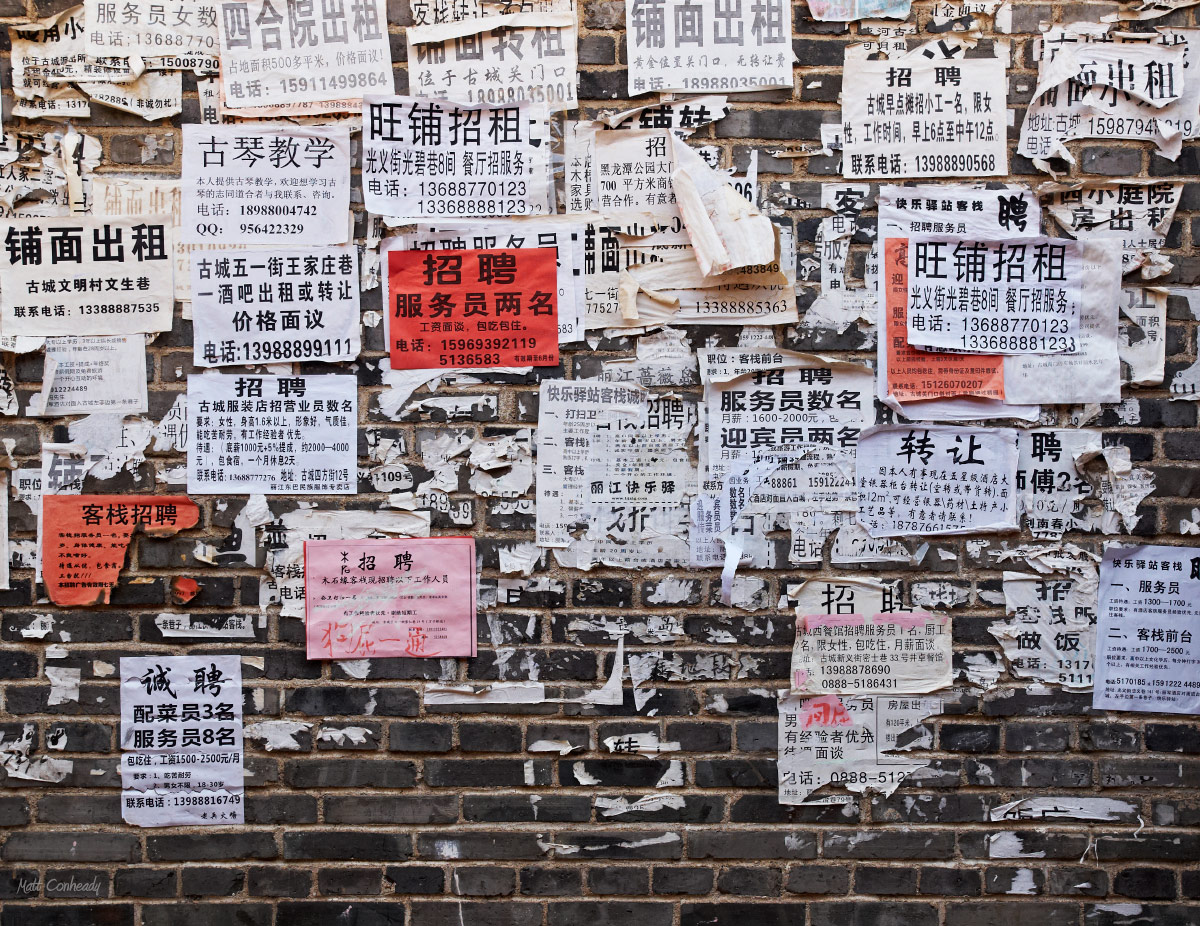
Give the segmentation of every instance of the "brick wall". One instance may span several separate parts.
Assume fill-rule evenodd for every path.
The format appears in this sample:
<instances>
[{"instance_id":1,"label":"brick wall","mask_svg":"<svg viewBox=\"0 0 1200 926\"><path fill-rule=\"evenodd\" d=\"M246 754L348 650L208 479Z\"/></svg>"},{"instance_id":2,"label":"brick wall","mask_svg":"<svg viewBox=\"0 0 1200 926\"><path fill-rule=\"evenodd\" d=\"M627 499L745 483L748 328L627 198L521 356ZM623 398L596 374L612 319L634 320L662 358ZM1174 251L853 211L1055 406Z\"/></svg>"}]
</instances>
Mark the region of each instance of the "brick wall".
<instances>
[{"instance_id":1,"label":"brick wall","mask_svg":"<svg viewBox=\"0 0 1200 926\"><path fill-rule=\"evenodd\" d=\"M418 926L604 926L801 926L1191 926L1200 920L1200 725L1185 717L1093 713L1090 697L1003 678L989 691L961 686L934 728L927 768L888 797L867 794L845 806L783 807L776 802L774 690L786 685L792 631L789 614L771 607L751 613L720 606L716 570L676 572L694 590L683 605L655 604L654 590L670 571L578 573L540 565L563 584L481 618L478 658L456 663L460 681L525 678L521 665L531 654L550 697L576 697L609 676L615 648L606 635L572 629L571 621L596 615L662 614L679 618L687 638L668 646L626 639L631 652L666 650L688 659L715 652L727 657L728 675L689 682L655 682L657 694L638 712L627 685L622 707L543 704L457 709L423 706L421 687L440 673L436 660L376 659L361 680L334 664L306 660L301 622L270 615L251 641L183 644L163 639L153 619L169 605L169 579L193 574L203 587L188 609L208 613L258 611L259 573L202 566L192 556L198 539L223 540L243 502L198 496L202 526L170 540L137 539L111 606L66 612L36 601L31 572L19 571L0 599L1 732L8 743L35 725L35 753L72 759L73 773L56 786L4 777L0 801L0 926L56 924L403 924ZM314 724L291 751L267 751L247 740L247 825L235 828L141 830L123 825L119 805L118 690L110 669L124 655L186 652L243 654L246 721L289 719ZM815 142L822 123L838 121L843 50L856 29L814 22L796 5L797 90L738 96L731 116L698 132L697 140L726 148L738 165L759 147L762 195L796 231L802 257L812 251L818 211L786 210L797 202L819 202L819 184L839 178L837 158L779 159L765 155L781 141ZM1124 443L1157 480L1135 534L1177 541L1180 521L1198 505L1200 442L1194 402L1170 402L1164 388L1129 390L1140 416L1102 412L1106 443ZM383 329L365 328L360 376L360 461L366 466L366 428L416 444L426 428L498 435L537 423L537 377L483 375L471 392L499 397L461 421L414 414L391 422L376 411ZM1173 164L1139 144L1074 143L1080 176L1171 177L1189 181L1167 245L1175 266L1168 285L1193 285L1200 276L1200 147L1188 145ZM1003 614L979 595L1000 590L1000 572L958 538L942 538L920 565L862 569L906 583L949 580L965 591L952 622L956 652L998 651L986 628ZM178 123L199 121L194 78L185 75L186 108L170 127L98 107L81 129L104 139L103 172L178 175ZM585 113L625 104L624 4L610 0L581 0L580 87ZM651 730L682 745L682 806L605 817L596 796L637 798L656 788L669 759L610 756L601 743L608 736ZM1039 22L1096 21L1115 3L1016 4L1010 75L1013 144L1034 80L1032 44ZM1022 797L1061 793L1128 799L1139 811L1116 822L988 823L989 808ZM191 370L191 323L179 319L149 350L151 419L166 413ZM533 538L533 518L475 498L473 525L485 578L499 576L498 550ZM1196 328L1184 297L1170 297L1166 380L1196 357ZM780 346L873 356L873 335L780 329ZM37 465L40 442L63 438L62 422L6 419L2 427L22 465ZM46 665L81 669L79 701L50 706ZM789 579L849 574L824 567L756 573L774 604ZM389 9L398 92L405 91L404 0ZM0 0L6 24L64 9L70 4ZM23 402L40 387L41 354L17 360ZM356 498L320 500L324 507L379 508L385 499L364 481ZM693 346L734 343L735 328L689 328ZM316 738L322 724L366 728L361 744ZM558 376L595 370L595 352L567 351ZM10 528L15 538L34 537L31 512L13 503ZM527 750L545 738L583 747L563 758ZM1014 154L1014 178L1034 184L1047 178ZM628 356L634 344L624 339L601 342L601 357ZM50 613L54 630L40 638L25 632L38 615ZM1185 9L1155 23L1194 27L1195 13ZM134 491L125 474L87 491ZM861 276L867 238L858 236L850 276ZM143 165L141 139L155 136L158 153ZM146 472L182 461L152 452ZM276 514L296 507L297 499L274 498ZM364 310L380 308L377 290L364 294ZM5 113L11 102L8 60L4 61ZM917 3L912 17L928 22L928 3ZM436 514L435 530L463 532ZM8 119L9 131L46 128ZM1097 551L1100 536L1070 538ZM496 639L516 653L498 660Z\"/></svg>"}]
</instances>

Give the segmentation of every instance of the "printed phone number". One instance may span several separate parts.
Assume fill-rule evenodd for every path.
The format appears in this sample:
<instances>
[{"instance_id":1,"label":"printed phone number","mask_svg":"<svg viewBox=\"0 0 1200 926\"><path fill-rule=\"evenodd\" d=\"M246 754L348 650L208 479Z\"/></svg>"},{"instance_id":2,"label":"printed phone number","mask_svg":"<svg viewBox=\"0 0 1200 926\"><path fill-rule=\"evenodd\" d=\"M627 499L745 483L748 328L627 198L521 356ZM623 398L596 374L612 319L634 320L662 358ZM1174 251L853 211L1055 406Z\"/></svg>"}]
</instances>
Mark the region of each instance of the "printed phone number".
<instances>
[{"instance_id":1,"label":"printed phone number","mask_svg":"<svg viewBox=\"0 0 1200 926\"><path fill-rule=\"evenodd\" d=\"M216 45L215 36L191 33L185 35L180 33L145 32L140 35L140 40L143 47L153 46L181 48L185 46L190 47L200 46L209 49L215 49Z\"/></svg>"},{"instance_id":2,"label":"printed phone number","mask_svg":"<svg viewBox=\"0 0 1200 926\"><path fill-rule=\"evenodd\" d=\"M703 300L695 304L695 310L697 314L708 315L768 315L786 311L790 306L783 300L773 302L765 301L715 300Z\"/></svg>"},{"instance_id":3,"label":"printed phone number","mask_svg":"<svg viewBox=\"0 0 1200 926\"><path fill-rule=\"evenodd\" d=\"M532 214L531 204L519 199L471 199L457 200L427 199L417 201L417 210L422 215L462 215L466 216L483 215L521 215Z\"/></svg>"},{"instance_id":4,"label":"printed phone number","mask_svg":"<svg viewBox=\"0 0 1200 926\"><path fill-rule=\"evenodd\" d=\"M514 337L512 338L477 338L445 339L442 343L442 349L449 351L479 351L536 349L537 339L532 337Z\"/></svg>"},{"instance_id":5,"label":"printed phone number","mask_svg":"<svg viewBox=\"0 0 1200 926\"><path fill-rule=\"evenodd\" d=\"M279 340L273 341L243 342L240 352L242 361L250 362L261 361L318 358L351 358L351 343L349 339L331 339Z\"/></svg>"},{"instance_id":6,"label":"printed phone number","mask_svg":"<svg viewBox=\"0 0 1200 926\"><path fill-rule=\"evenodd\" d=\"M453 180L451 181L422 181L419 186L421 195L429 197L475 197L479 196L490 197L517 197L526 195L526 184L522 181L475 181Z\"/></svg>"},{"instance_id":7,"label":"printed phone number","mask_svg":"<svg viewBox=\"0 0 1200 926\"><path fill-rule=\"evenodd\" d=\"M994 154L940 153L938 154L918 154L913 157L918 172L931 173L991 172L996 170L996 160Z\"/></svg>"},{"instance_id":8,"label":"printed phone number","mask_svg":"<svg viewBox=\"0 0 1200 926\"><path fill-rule=\"evenodd\" d=\"M703 90L711 90L761 87L773 87L778 85L781 81L768 78L734 76L732 77L685 77L681 82L684 89Z\"/></svg>"},{"instance_id":9,"label":"printed phone number","mask_svg":"<svg viewBox=\"0 0 1200 926\"><path fill-rule=\"evenodd\" d=\"M237 805L241 803L241 795L232 794L228 795L184 795L171 798L171 805L176 806L200 806L223 805Z\"/></svg>"},{"instance_id":10,"label":"printed phone number","mask_svg":"<svg viewBox=\"0 0 1200 926\"><path fill-rule=\"evenodd\" d=\"M963 318L963 331L1014 334L1019 333L1053 335L1067 335L1069 328L1069 318L1040 318L983 316Z\"/></svg>"},{"instance_id":11,"label":"printed phone number","mask_svg":"<svg viewBox=\"0 0 1200 926\"><path fill-rule=\"evenodd\" d=\"M317 216L317 207L313 205L252 204L251 204L241 206L241 215L246 216Z\"/></svg>"},{"instance_id":12,"label":"printed phone number","mask_svg":"<svg viewBox=\"0 0 1200 926\"><path fill-rule=\"evenodd\" d=\"M529 86L511 85L504 87L490 87L465 90L465 95L468 102L479 102L493 104L513 102L518 103L524 101L554 103L575 101L576 97L574 85L561 83Z\"/></svg>"},{"instance_id":13,"label":"printed phone number","mask_svg":"<svg viewBox=\"0 0 1200 926\"><path fill-rule=\"evenodd\" d=\"M391 73L369 72L306 77L294 77L284 78L279 81L280 92L287 94L305 93L332 90L344 90L379 87L386 85L390 88L392 84Z\"/></svg>"},{"instance_id":14,"label":"printed phone number","mask_svg":"<svg viewBox=\"0 0 1200 926\"><path fill-rule=\"evenodd\" d=\"M121 304L85 305L79 307L79 313L84 315L107 314L131 314L157 312L160 308L159 303L125 303Z\"/></svg>"},{"instance_id":15,"label":"printed phone number","mask_svg":"<svg viewBox=\"0 0 1200 926\"><path fill-rule=\"evenodd\" d=\"M992 352L1067 353L1076 353L1076 341L1074 337L1023 335L993 335L971 334L961 337L962 345L966 350Z\"/></svg>"}]
</instances>

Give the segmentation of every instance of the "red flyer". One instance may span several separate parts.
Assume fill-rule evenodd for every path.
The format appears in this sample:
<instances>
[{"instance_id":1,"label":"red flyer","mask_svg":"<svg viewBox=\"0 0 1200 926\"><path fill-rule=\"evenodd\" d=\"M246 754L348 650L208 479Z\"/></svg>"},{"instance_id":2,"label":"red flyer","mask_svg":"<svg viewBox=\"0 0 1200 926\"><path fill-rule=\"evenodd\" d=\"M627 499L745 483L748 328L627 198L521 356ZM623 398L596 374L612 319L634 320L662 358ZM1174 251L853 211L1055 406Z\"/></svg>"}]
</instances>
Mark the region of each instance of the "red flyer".
<instances>
[{"instance_id":1,"label":"red flyer","mask_svg":"<svg viewBox=\"0 0 1200 926\"><path fill-rule=\"evenodd\" d=\"M388 252L391 369L483 368L556 365L559 361L557 295L557 248L524 248L487 250L409 250Z\"/></svg>"}]
</instances>

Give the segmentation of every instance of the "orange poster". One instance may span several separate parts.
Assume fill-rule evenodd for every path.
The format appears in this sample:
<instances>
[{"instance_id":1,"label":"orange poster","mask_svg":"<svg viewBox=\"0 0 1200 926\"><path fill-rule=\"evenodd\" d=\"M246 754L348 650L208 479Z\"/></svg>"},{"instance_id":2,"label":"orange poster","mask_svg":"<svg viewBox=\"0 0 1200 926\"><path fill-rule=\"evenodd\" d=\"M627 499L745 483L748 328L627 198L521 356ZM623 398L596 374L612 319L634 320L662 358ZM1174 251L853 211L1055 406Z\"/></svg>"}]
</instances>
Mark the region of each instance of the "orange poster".
<instances>
[{"instance_id":1,"label":"orange poster","mask_svg":"<svg viewBox=\"0 0 1200 926\"><path fill-rule=\"evenodd\" d=\"M195 503L183 496L45 495L42 500L42 581L51 601L60 606L83 606L108 603L111 590L116 584L134 531L138 528L152 537L168 536L198 524L199 512Z\"/></svg>"},{"instance_id":2,"label":"orange poster","mask_svg":"<svg viewBox=\"0 0 1200 926\"><path fill-rule=\"evenodd\" d=\"M388 252L391 369L482 368L555 365L559 362L557 303L557 248L518 248L493 250L424 250Z\"/></svg>"},{"instance_id":3,"label":"orange poster","mask_svg":"<svg viewBox=\"0 0 1200 926\"><path fill-rule=\"evenodd\" d=\"M962 396L976 396L1002 400L1004 396L1003 369L1005 360L999 355L921 351L909 345L907 339L908 264L907 259L908 241L904 238L888 238L885 244L883 283L886 298L887 378L889 395L900 401L905 401Z\"/></svg>"}]
</instances>

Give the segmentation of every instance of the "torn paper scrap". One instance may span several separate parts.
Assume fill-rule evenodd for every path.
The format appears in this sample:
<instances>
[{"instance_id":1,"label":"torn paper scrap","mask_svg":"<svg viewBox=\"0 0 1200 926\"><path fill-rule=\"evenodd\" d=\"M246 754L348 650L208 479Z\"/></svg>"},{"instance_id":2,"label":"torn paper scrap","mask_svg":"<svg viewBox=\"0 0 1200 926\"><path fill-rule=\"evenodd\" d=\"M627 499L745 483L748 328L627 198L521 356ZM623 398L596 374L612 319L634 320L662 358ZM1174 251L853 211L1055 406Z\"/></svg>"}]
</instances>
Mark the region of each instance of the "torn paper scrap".
<instances>
[{"instance_id":1,"label":"torn paper scrap","mask_svg":"<svg viewBox=\"0 0 1200 926\"><path fill-rule=\"evenodd\" d=\"M150 537L164 537L195 526L199 519L199 508L183 496L100 496L45 494L42 499L42 579L50 599L58 606L77 607L108 603L111 590L116 584L134 531L139 528Z\"/></svg>"},{"instance_id":2,"label":"torn paper scrap","mask_svg":"<svg viewBox=\"0 0 1200 926\"><path fill-rule=\"evenodd\" d=\"M1091 562L1080 562L1077 569L1067 573L1036 575L1005 571L1003 575L1005 606L1010 621L991 625L989 631L1001 645L1013 675L1060 685L1070 690L1091 690L1094 670L1098 579L1096 568Z\"/></svg>"},{"instance_id":3,"label":"torn paper scrap","mask_svg":"<svg viewBox=\"0 0 1200 926\"><path fill-rule=\"evenodd\" d=\"M678 208L702 274L706 276L722 274L734 269L769 265L777 258L777 242L772 223L722 176L718 174L685 142L671 134L669 138L674 163L671 176Z\"/></svg>"},{"instance_id":4,"label":"torn paper scrap","mask_svg":"<svg viewBox=\"0 0 1200 926\"><path fill-rule=\"evenodd\" d=\"M784 697L779 699L778 745L779 788L778 796L780 804L802 804L812 792L828 784L839 784L856 794L871 789L890 795L911 774L927 763L895 754L895 750L914 745L912 729L944 709L940 697L874 697L840 698L834 694L814 698Z\"/></svg>"}]
</instances>

